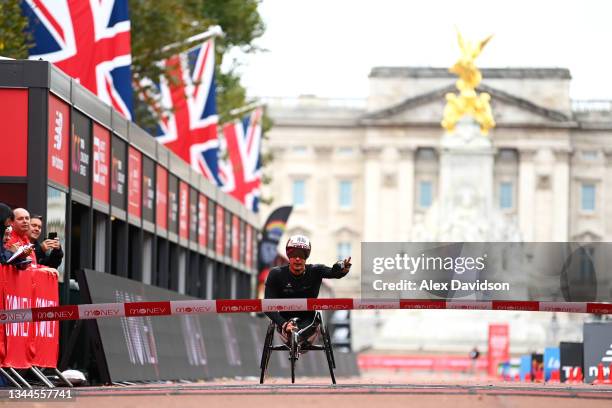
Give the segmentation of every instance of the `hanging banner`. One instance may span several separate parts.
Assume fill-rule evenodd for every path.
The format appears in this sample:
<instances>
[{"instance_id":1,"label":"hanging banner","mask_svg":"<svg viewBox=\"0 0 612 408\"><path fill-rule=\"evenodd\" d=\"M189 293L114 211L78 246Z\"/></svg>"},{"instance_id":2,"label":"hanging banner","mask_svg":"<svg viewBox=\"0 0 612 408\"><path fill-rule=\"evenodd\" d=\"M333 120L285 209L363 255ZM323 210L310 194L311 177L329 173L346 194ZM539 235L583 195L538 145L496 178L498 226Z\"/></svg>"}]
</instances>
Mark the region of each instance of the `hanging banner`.
<instances>
[{"instance_id":1,"label":"hanging banner","mask_svg":"<svg viewBox=\"0 0 612 408\"><path fill-rule=\"evenodd\" d=\"M10 137L10 154L5 153L0 161L0 177L27 177L28 149L28 89L18 89L0 88L0 134L4 138Z\"/></svg>"},{"instance_id":2,"label":"hanging banner","mask_svg":"<svg viewBox=\"0 0 612 408\"><path fill-rule=\"evenodd\" d=\"M68 105L53 95L49 93L48 139L48 179L64 187L68 188L69 146L69 113L70 109ZM24 164L27 161L23 160Z\"/></svg>"},{"instance_id":3,"label":"hanging banner","mask_svg":"<svg viewBox=\"0 0 612 408\"><path fill-rule=\"evenodd\" d=\"M114 135L112 136L111 159L111 191L110 196L112 205L122 210L126 210L126 188L127 168L126 164L127 148L126 142Z\"/></svg>"},{"instance_id":4,"label":"hanging banner","mask_svg":"<svg viewBox=\"0 0 612 408\"><path fill-rule=\"evenodd\" d=\"M603 367L604 378L609 378L610 371L610 367L612 363L612 322L601 322L585 323L583 326L584 352L584 383L593 383L597 378L600 363Z\"/></svg>"},{"instance_id":5,"label":"hanging banner","mask_svg":"<svg viewBox=\"0 0 612 408\"><path fill-rule=\"evenodd\" d=\"M491 377L497 375L498 365L509 360L509 350L510 346L509 327L507 324L490 324L488 334L488 373Z\"/></svg>"},{"instance_id":6,"label":"hanging banner","mask_svg":"<svg viewBox=\"0 0 612 408\"><path fill-rule=\"evenodd\" d=\"M544 380L549 381L553 377L553 373L555 372L559 373L560 369L560 349L557 347L547 347L544 351L543 361L544 365ZM560 375L557 378L558 381L560 379Z\"/></svg>"},{"instance_id":7,"label":"hanging banner","mask_svg":"<svg viewBox=\"0 0 612 408\"><path fill-rule=\"evenodd\" d=\"M155 182L155 164L153 160L148 157L143 155L142 160L142 219L154 223L155 223Z\"/></svg>"},{"instance_id":8,"label":"hanging banner","mask_svg":"<svg viewBox=\"0 0 612 408\"><path fill-rule=\"evenodd\" d=\"M180 181L179 184L179 234L180 238L185 239L189 239L189 187L186 182Z\"/></svg>"},{"instance_id":9,"label":"hanging banner","mask_svg":"<svg viewBox=\"0 0 612 408\"><path fill-rule=\"evenodd\" d=\"M32 323L34 335L33 342L35 353L32 359L31 364L38 367L46 367L51 368L56 367L58 359L59 349L59 322L55 320L51 321L41 321ZM59 300L58 279L54 274L35 270L32 274L32 303L34 307L53 307L59 305Z\"/></svg>"},{"instance_id":10,"label":"hanging banner","mask_svg":"<svg viewBox=\"0 0 612 408\"><path fill-rule=\"evenodd\" d=\"M216 250L216 245L215 241L216 237L216 224L215 220L216 208L216 203L208 198L208 221L207 225L208 233L207 245L210 250Z\"/></svg>"},{"instance_id":11,"label":"hanging banner","mask_svg":"<svg viewBox=\"0 0 612 408\"><path fill-rule=\"evenodd\" d=\"M225 243L224 238L224 208L220 205L216 205L216 223L215 221L216 227L216 236L215 240L216 244L216 254L223 256L224 254L224 247Z\"/></svg>"},{"instance_id":12,"label":"hanging banner","mask_svg":"<svg viewBox=\"0 0 612 408\"><path fill-rule=\"evenodd\" d=\"M560 361L561 365L560 370L560 376L561 382L564 382L571 378L575 378L578 373L578 367L582 373L584 373L583 360L583 343L573 342L560 342Z\"/></svg>"},{"instance_id":13,"label":"hanging banner","mask_svg":"<svg viewBox=\"0 0 612 408\"><path fill-rule=\"evenodd\" d=\"M192 242L198 242L198 236L197 232L198 224L198 191L192 188L189 188L189 240Z\"/></svg>"},{"instance_id":14,"label":"hanging banner","mask_svg":"<svg viewBox=\"0 0 612 408\"><path fill-rule=\"evenodd\" d=\"M110 203L110 179L109 174L110 152L110 131L95 122L93 124L93 146L92 157L93 161L92 166L92 192L93 198L107 205Z\"/></svg>"},{"instance_id":15,"label":"hanging banner","mask_svg":"<svg viewBox=\"0 0 612 408\"><path fill-rule=\"evenodd\" d=\"M207 202L207 197L202 194L199 194L198 217L198 241L199 245L203 248L207 248L207 232L208 234L207 227L208 223L207 222L208 215Z\"/></svg>"},{"instance_id":16,"label":"hanging banner","mask_svg":"<svg viewBox=\"0 0 612 408\"><path fill-rule=\"evenodd\" d=\"M156 165L156 223L158 228L165 230L167 229L168 211L168 171L163 167Z\"/></svg>"},{"instance_id":17,"label":"hanging banner","mask_svg":"<svg viewBox=\"0 0 612 408\"><path fill-rule=\"evenodd\" d=\"M91 120L83 114L75 110L72 115L72 130L71 153L71 187L85 194L90 194L91 190L90 178L91 132Z\"/></svg>"},{"instance_id":18,"label":"hanging banner","mask_svg":"<svg viewBox=\"0 0 612 408\"><path fill-rule=\"evenodd\" d=\"M257 259L258 278L257 291L258 297L263 297L264 286L269 270L274 263L279 261L278 252L277 248L280 240L285 231L287 222L292 211L292 206L284 206L278 208L271 213L263 226L262 237L258 244ZM247 241L247 258L248 256L247 264L250 265L252 250L250 225L249 227Z\"/></svg>"},{"instance_id":19,"label":"hanging banner","mask_svg":"<svg viewBox=\"0 0 612 408\"><path fill-rule=\"evenodd\" d=\"M142 185L141 174L142 169L141 168L142 156L141 152L130 146L128 150L128 213L135 217L140 218L142 213L141 206L142 199L141 192Z\"/></svg>"},{"instance_id":20,"label":"hanging banner","mask_svg":"<svg viewBox=\"0 0 612 408\"><path fill-rule=\"evenodd\" d=\"M237 215L232 215L231 237L232 249L231 248L232 254L232 259L238 263L240 259L239 253L240 247L239 235L240 231L240 221Z\"/></svg>"},{"instance_id":21,"label":"hanging banner","mask_svg":"<svg viewBox=\"0 0 612 408\"><path fill-rule=\"evenodd\" d=\"M168 179L168 231L178 234L178 228L179 224L178 215L179 210L178 187L178 180L176 176L169 174Z\"/></svg>"}]
</instances>

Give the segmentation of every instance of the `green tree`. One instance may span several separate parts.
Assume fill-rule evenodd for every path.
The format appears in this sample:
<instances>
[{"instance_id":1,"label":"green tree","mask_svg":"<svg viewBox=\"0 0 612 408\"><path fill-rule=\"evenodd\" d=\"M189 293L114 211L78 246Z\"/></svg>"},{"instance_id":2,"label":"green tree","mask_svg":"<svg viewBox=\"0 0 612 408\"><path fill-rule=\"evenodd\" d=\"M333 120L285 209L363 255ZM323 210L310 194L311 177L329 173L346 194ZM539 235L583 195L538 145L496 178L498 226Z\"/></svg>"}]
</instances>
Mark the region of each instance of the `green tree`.
<instances>
[{"instance_id":1,"label":"green tree","mask_svg":"<svg viewBox=\"0 0 612 408\"><path fill-rule=\"evenodd\" d=\"M31 37L26 31L28 24L27 18L22 14L21 7L21 0L0 0L0 56L18 59L24 59L28 57L29 42Z\"/></svg>"},{"instance_id":2,"label":"green tree","mask_svg":"<svg viewBox=\"0 0 612 408\"><path fill-rule=\"evenodd\" d=\"M238 47L245 52L254 52L259 50L251 43L265 32L265 26L257 10L260 0L180 0L172 2L155 0L130 0L130 11L132 26L132 52L134 61L132 67L135 78L158 78L162 73L156 62L168 57L189 47L189 45L177 46L163 52L164 46L183 42L187 38L205 31L213 25L221 26L225 35L215 40L216 56L217 103L221 124L234 118L230 111L247 103L245 90L241 85L236 63L229 64L228 72L221 72L220 68L225 54L233 47ZM136 121L144 127L150 127L151 122L155 120L148 111L146 103L137 103L136 114ZM165 75L171 80L175 80L166 71Z\"/></svg>"}]
</instances>

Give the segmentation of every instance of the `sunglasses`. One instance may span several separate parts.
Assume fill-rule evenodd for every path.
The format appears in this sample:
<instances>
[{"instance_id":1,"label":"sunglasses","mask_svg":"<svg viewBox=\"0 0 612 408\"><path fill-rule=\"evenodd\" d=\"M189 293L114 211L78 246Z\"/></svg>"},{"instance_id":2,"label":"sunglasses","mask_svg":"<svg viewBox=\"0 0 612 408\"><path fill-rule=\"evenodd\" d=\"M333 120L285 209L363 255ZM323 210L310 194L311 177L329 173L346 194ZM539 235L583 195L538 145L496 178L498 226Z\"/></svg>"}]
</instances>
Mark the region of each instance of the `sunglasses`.
<instances>
[{"instance_id":1,"label":"sunglasses","mask_svg":"<svg viewBox=\"0 0 612 408\"><path fill-rule=\"evenodd\" d=\"M307 253L304 249L298 248L290 248L287 252L288 257L291 258L295 258L297 257L303 259L307 259Z\"/></svg>"}]
</instances>

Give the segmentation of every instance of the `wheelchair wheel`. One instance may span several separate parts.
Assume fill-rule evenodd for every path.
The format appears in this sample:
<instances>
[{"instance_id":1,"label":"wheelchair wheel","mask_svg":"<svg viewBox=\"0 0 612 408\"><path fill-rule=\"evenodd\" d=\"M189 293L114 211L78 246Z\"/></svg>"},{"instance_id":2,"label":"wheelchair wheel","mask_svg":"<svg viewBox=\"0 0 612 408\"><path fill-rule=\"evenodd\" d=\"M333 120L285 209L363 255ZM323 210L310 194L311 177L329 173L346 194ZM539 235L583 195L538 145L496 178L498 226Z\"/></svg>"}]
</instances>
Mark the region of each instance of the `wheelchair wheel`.
<instances>
[{"instance_id":1,"label":"wheelchair wheel","mask_svg":"<svg viewBox=\"0 0 612 408\"><path fill-rule=\"evenodd\" d=\"M265 340L264 339L264 343L260 365L261 370L260 379L260 384L264 384L265 377L267 370L270 358L272 351L270 348L272 344L274 335L274 325L270 324L268 327Z\"/></svg>"},{"instance_id":2,"label":"wheelchair wheel","mask_svg":"<svg viewBox=\"0 0 612 408\"><path fill-rule=\"evenodd\" d=\"M335 358L334 356L333 347L327 326L325 326L325 333L324 338L327 343L327 347L329 348L329 351L332 363L334 370L336 367Z\"/></svg>"},{"instance_id":3,"label":"wheelchair wheel","mask_svg":"<svg viewBox=\"0 0 612 408\"><path fill-rule=\"evenodd\" d=\"M297 330L294 330L292 333L290 343L290 357L291 365L291 378L292 384L295 383L295 367L299 352L298 347L298 342L299 344Z\"/></svg>"},{"instance_id":4,"label":"wheelchair wheel","mask_svg":"<svg viewBox=\"0 0 612 408\"><path fill-rule=\"evenodd\" d=\"M324 346L325 351L327 359L330 375L333 384L336 384L335 376L334 372L335 364L332 347L327 328L323 325L321 325L322 334Z\"/></svg>"}]
</instances>

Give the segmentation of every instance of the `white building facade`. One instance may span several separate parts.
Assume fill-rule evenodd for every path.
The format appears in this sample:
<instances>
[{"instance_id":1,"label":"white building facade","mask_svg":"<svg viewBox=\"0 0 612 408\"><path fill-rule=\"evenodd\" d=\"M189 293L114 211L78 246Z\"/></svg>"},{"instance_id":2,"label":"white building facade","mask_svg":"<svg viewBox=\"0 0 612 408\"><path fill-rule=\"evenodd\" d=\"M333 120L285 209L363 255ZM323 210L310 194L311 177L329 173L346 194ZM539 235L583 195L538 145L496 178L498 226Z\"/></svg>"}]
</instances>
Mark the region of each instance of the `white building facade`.
<instances>
[{"instance_id":1,"label":"white building facade","mask_svg":"<svg viewBox=\"0 0 612 408\"><path fill-rule=\"evenodd\" d=\"M268 112L275 124L264 143L264 149L273 153L274 159L266 171L273 181L264 188L264 196L273 197L273 204L263 207L264 218L277 205L294 204L294 210L286 229L289 234L300 232L310 236L313 242L312 262L329 263L346 255L353 255L355 268L350 279L334 282L336 296L359 297L360 245L361 241L410 241L423 236L417 230L430 207L435 205L441 186L439 163L440 143L445 131L440 126L447 92L453 92L456 77L443 68L379 68L373 69L370 75L370 94L366 100L334 100L305 97L294 99L268 99ZM493 177L494 203L504 216L518 224L522 241L609 241L612 236L612 177L612 101L572 101L569 96L570 74L566 69L527 68L482 69L483 81L477 91L488 92L497 126L489 133L496 151Z\"/></svg>"}]
</instances>

